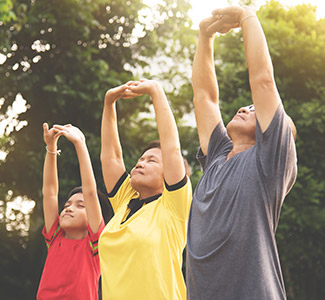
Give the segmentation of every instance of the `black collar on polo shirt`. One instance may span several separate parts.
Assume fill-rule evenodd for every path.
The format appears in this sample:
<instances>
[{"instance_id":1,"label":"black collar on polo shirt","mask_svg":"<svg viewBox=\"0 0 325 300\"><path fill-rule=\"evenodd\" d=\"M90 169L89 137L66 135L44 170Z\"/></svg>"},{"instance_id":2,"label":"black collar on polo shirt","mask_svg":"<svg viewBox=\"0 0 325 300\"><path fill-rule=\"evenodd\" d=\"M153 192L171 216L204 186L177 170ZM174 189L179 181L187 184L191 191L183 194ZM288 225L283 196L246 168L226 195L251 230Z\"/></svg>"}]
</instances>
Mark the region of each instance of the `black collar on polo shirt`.
<instances>
[{"instance_id":1,"label":"black collar on polo shirt","mask_svg":"<svg viewBox=\"0 0 325 300\"><path fill-rule=\"evenodd\" d=\"M153 201L158 199L162 194L161 193L141 200L139 198L131 199L129 203L128 204L129 209L130 207L130 211L125 220L122 222L120 223L122 224L125 222L134 214L144 205L142 204L147 204Z\"/></svg>"}]
</instances>

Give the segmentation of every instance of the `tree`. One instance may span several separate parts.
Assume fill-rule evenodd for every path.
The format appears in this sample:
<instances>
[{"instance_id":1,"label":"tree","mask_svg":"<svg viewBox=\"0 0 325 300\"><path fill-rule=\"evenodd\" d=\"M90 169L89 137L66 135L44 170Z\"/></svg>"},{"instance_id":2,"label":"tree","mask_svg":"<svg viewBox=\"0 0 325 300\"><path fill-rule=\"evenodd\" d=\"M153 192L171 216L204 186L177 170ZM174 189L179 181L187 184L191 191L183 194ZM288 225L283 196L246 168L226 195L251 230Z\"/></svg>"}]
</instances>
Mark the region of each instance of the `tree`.
<instances>
[{"instance_id":1,"label":"tree","mask_svg":"<svg viewBox=\"0 0 325 300\"><path fill-rule=\"evenodd\" d=\"M13 104L19 92L27 102L27 110L19 115L17 124L9 135L5 135L0 141L1 149L7 153L5 160L0 164L2 211L6 211L7 204L6 195L10 189L12 198L23 195L36 201L36 206L31 216L29 233L27 237L21 236L17 230L8 231L5 223L1 222L1 243L6 246L0 268L8 274L1 275L2 295L15 299L34 299L46 252L40 231L43 225L42 217L41 198L42 167L45 149L42 137L42 123L71 123L81 128L85 133L99 187L104 190L99 160L100 144L100 124L104 96L107 89L133 79L131 68L146 67L149 58L154 56L161 49L170 47L170 53L176 53L175 46L180 35L174 37L172 32L190 32L191 22L186 15L189 5L186 0L167 0L153 8L148 7L140 0L129 1L77 0L13 0L11 9L8 13L17 16L0 24L0 52L7 59L0 66L0 98L3 102L0 112L3 116ZM154 136L155 129L148 120L141 120L138 116L139 112L149 112L150 103L144 98L136 101L120 101L118 109L121 140L125 151L126 164L129 169L139 154L136 149ZM64 140L58 143L64 152L59 159L60 187L60 197L62 202L71 188L80 184L77 160L70 144ZM19 121L27 121L22 129L18 125ZM176 49L180 52L185 49Z\"/></svg>"}]
</instances>

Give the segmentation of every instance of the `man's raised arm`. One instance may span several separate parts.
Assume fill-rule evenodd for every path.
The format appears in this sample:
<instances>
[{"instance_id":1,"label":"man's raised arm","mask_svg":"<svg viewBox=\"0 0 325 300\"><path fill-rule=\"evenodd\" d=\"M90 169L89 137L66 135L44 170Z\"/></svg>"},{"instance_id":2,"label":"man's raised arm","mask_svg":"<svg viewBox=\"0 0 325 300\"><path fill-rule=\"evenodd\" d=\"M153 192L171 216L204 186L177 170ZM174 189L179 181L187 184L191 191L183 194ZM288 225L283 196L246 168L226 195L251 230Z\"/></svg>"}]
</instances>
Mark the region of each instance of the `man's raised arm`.
<instances>
[{"instance_id":1,"label":"man's raised arm","mask_svg":"<svg viewBox=\"0 0 325 300\"><path fill-rule=\"evenodd\" d=\"M214 35L218 28L214 24L218 20L218 16L212 16L205 19L200 23L199 41L194 59L192 71L192 81L194 97L193 101L194 105L199 138L201 148L204 154L207 154L208 145L211 134L215 127L221 120L221 116L219 108L218 99L219 95L217 79L215 72L215 67L214 63L213 50Z\"/></svg>"},{"instance_id":2,"label":"man's raised arm","mask_svg":"<svg viewBox=\"0 0 325 300\"><path fill-rule=\"evenodd\" d=\"M219 32L224 33L233 28L241 26L244 42L246 62L248 66L250 87L252 94L252 99L255 106L256 115L263 132L266 130L270 123L278 106L281 102L276 86L273 73L273 67L266 40L262 27L254 11L248 7L231 6L226 8L217 9L213 11L214 15L219 16L220 20L219 22L223 24L224 30Z\"/></svg>"}]
</instances>

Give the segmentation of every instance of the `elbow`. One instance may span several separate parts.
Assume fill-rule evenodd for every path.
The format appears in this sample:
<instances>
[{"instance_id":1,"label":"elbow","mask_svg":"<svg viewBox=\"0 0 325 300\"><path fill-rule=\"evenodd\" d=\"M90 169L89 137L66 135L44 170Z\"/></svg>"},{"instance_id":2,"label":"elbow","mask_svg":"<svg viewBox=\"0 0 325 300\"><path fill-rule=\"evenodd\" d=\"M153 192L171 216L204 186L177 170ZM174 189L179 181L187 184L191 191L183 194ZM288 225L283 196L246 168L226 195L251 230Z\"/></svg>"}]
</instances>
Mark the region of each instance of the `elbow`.
<instances>
[{"instance_id":1,"label":"elbow","mask_svg":"<svg viewBox=\"0 0 325 300\"><path fill-rule=\"evenodd\" d=\"M97 190L93 190L93 189L88 191L88 190L84 188L83 187L82 192L84 199L96 199L98 197L97 194Z\"/></svg>"},{"instance_id":2,"label":"elbow","mask_svg":"<svg viewBox=\"0 0 325 300\"><path fill-rule=\"evenodd\" d=\"M262 72L254 76L250 76L249 79L250 85L252 89L257 88L264 90L269 90L269 89L274 87L275 85L275 80L273 74L273 72L269 71L267 72Z\"/></svg>"},{"instance_id":3,"label":"elbow","mask_svg":"<svg viewBox=\"0 0 325 300\"><path fill-rule=\"evenodd\" d=\"M216 95L198 95L200 96L194 95L193 100L194 109L196 107L200 107L203 103L203 105L208 103L217 104L218 102L218 96Z\"/></svg>"}]
</instances>

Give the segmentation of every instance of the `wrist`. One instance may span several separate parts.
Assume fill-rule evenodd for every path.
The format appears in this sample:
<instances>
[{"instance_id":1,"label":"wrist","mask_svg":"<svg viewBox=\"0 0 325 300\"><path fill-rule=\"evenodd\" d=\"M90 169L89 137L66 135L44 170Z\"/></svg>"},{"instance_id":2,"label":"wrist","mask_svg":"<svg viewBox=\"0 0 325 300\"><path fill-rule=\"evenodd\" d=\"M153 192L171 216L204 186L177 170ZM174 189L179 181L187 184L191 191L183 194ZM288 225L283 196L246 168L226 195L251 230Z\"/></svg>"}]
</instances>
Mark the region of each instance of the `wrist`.
<instances>
[{"instance_id":1,"label":"wrist","mask_svg":"<svg viewBox=\"0 0 325 300\"><path fill-rule=\"evenodd\" d=\"M112 92L110 91L112 90L110 90L106 92L105 96L104 105L114 105L114 103L115 103L117 99L116 100Z\"/></svg>"},{"instance_id":2,"label":"wrist","mask_svg":"<svg viewBox=\"0 0 325 300\"><path fill-rule=\"evenodd\" d=\"M215 33L209 33L205 31L200 29L199 32L199 39L204 40L205 40L209 41L214 40L215 36Z\"/></svg>"},{"instance_id":3,"label":"wrist","mask_svg":"<svg viewBox=\"0 0 325 300\"><path fill-rule=\"evenodd\" d=\"M46 150L52 152L56 152L57 150L57 145L50 144L46 144Z\"/></svg>"},{"instance_id":4,"label":"wrist","mask_svg":"<svg viewBox=\"0 0 325 300\"><path fill-rule=\"evenodd\" d=\"M256 15L255 11L251 8L247 6L244 6L241 14L239 19L239 23L241 27L243 23L246 19L248 19L252 17L256 17Z\"/></svg>"},{"instance_id":5,"label":"wrist","mask_svg":"<svg viewBox=\"0 0 325 300\"><path fill-rule=\"evenodd\" d=\"M160 83L154 80L151 80L151 85L149 90L148 93L151 98L154 98L158 93L159 95L159 92L163 91L163 89Z\"/></svg>"},{"instance_id":6,"label":"wrist","mask_svg":"<svg viewBox=\"0 0 325 300\"><path fill-rule=\"evenodd\" d=\"M77 147L84 146L86 144L85 137L81 137L79 138L78 138L72 141L72 142L76 148Z\"/></svg>"},{"instance_id":7,"label":"wrist","mask_svg":"<svg viewBox=\"0 0 325 300\"><path fill-rule=\"evenodd\" d=\"M56 146L51 148L49 148L46 144L45 150L46 148L47 153L54 155L59 155L61 154L61 150L58 150Z\"/></svg>"}]
</instances>

